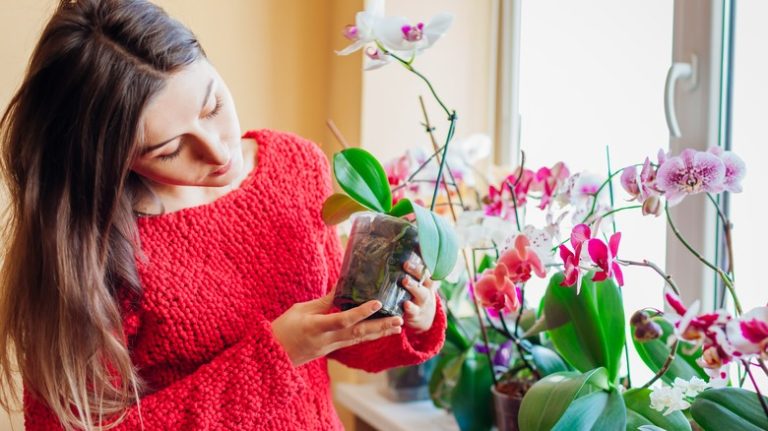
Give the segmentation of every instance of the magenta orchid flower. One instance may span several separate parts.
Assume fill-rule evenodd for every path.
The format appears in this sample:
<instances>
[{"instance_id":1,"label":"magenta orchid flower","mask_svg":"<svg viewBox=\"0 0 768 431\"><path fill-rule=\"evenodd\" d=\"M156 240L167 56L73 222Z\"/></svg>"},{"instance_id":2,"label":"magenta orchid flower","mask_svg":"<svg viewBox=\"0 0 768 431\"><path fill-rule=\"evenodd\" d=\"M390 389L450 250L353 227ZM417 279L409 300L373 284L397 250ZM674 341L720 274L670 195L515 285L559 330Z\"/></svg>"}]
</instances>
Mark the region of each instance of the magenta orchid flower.
<instances>
[{"instance_id":1,"label":"magenta orchid flower","mask_svg":"<svg viewBox=\"0 0 768 431\"><path fill-rule=\"evenodd\" d=\"M509 272L505 264L499 263L495 268L484 271L473 290L479 301L483 307L492 308L498 311L512 312L517 310L520 304L514 283L508 278Z\"/></svg>"},{"instance_id":2,"label":"magenta orchid flower","mask_svg":"<svg viewBox=\"0 0 768 431\"><path fill-rule=\"evenodd\" d=\"M758 355L764 359L768 359L768 307L758 307L737 318L727 323L726 331L728 339L736 351L741 354L751 356Z\"/></svg>"},{"instance_id":3,"label":"magenta orchid flower","mask_svg":"<svg viewBox=\"0 0 768 431\"><path fill-rule=\"evenodd\" d=\"M532 248L530 242L526 236L521 234L515 240L514 247L508 250L501 255L499 259L499 263L504 265L509 271L508 277L514 283L523 283L528 281L531 277L531 272L535 273L538 277L543 278L547 275L541 260L537 254Z\"/></svg>"},{"instance_id":4,"label":"magenta orchid flower","mask_svg":"<svg viewBox=\"0 0 768 431\"><path fill-rule=\"evenodd\" d=\"M643 203L648 197L659 193L655 189L656 172L651 163L649 158L646 158L639 176L635 166L624 169L621 178L621 183L624 189L632 196L632 200L636 200Z\"/></svg>"},{"instance_id":5,"label":"magenta orchid flower","mask_svg":"<svg viewBox=\"0 0 768 431\"><path fill-rule=\"evenodd\" d=\"M727 370L726 366L734 358L742 355L733 348L726 335L726 327L732 322L729 314L721 310L709 313L697 314L700 307L700 301L694 302L690 308L685 307L679 297L671 292L667 292L664 297L667 303L674 312L665 316L674 324L676 338L693 345L691 351L702 347L702 355L696 362L705 370L710 377L710 384L716 386L722 385L727 379Z\"/></svg>"},{"instance_id":6,"label":"magenta orchid flower","mask_svg":"<svg viewBox=\"0 0 768 431\"><path fill-rule=\"evenodd\" d=\"M602 281L614 277L619 285L623 287L623 274L620 266L616 261L621 236L621 232L617 232L610 237L608 245L598 238L589 239L588 248L589 254L592 260L600 269L593 277L592 281Z\"/></svg>"},{"instance_id":7,"label":"magenta orchid flower","mask_svg":"<svg viewBox=\"0 0 768 431\"><path fill-rule=\"evenodd\" d=\"M575 285L579 294L583 272L581 268L582 260L582 249L585 242L588 242L591 236L591 229L585 224L579 224L573 228L571 235L570 241L573 251L569 250L565 245L561 245L559 249L561 257L564 263L564 267L565 279L561 282L561 286L568 287Z\"/></svg>"},{"instance_id":8,"label":"magenta orchid flower","mask_svg":"<svg viewBox=\"0 0 768 431\"><path fill-rule=\"evenodd\" d=\"M725 187L724 183L726 172L725 164L717 155L707 152L702 152L691 149L686 149L678 156L669 158L658 168L656 185L659 190L664 192L669 205L677 205L685 196L702 192L717 193L723 191Z\"/></svg>"}]
</instances>

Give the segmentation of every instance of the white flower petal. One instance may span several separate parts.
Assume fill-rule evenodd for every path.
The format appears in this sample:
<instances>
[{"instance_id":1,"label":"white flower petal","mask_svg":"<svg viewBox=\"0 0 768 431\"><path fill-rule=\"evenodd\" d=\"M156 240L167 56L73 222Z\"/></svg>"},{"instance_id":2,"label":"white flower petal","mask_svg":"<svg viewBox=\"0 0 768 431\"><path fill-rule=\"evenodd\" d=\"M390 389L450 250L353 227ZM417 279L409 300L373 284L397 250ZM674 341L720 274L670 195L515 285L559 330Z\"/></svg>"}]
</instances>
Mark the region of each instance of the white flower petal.
<instances>
[{"instance_id":1,"label":"white flower petal","mask_svg":"<svg viewBox=\"0 0 768 431\"><path fill-rule=\"evenodd\" d=\"M382 42L388 49L396 51L408 51L411 47L412 44L404 39L402 31L403 26L408 25L408 21L403 17L385 17L375 21L374 26L374 34L375 38Z\"/></svg>"},{"instance_id":2,"label":"white flower petal","mask_svg":"<svg viewBox=\"0 0 768 431\"><path fill-rule=\"evenodd\" d=\"M362 40L358 40L356 41L350 45L339 51L335 51L337 55L341 55L343 56L348 55L355 52L359 50L365 46L366 42Z\"/></svg>"},{"instance_id":3,"label":"white flower petal","mask_svg":"<svg viewBox=\"0 0 768 431\"><path fill-rule=\"evenodd\" d=\"M421 49L424 49L430 47L446 32L452 23L453 19L453 15L449 13L443 12L435 15L429 23L424 27L424 35L427 40L427 45Z\"/></svg>"}]
</instances>

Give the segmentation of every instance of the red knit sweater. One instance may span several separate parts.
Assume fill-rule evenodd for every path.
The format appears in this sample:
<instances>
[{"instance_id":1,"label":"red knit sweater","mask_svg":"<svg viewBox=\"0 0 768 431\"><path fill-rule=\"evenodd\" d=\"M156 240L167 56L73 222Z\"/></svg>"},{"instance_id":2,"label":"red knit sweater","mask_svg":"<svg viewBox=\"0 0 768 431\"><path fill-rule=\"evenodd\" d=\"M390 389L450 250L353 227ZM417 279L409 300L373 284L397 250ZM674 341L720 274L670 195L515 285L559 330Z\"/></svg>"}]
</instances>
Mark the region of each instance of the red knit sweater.
<instances>
[{"instance_id":1,"label":"red knit sweater","mask_svg":"<svg viewBox=\"0 0 768 431\"><path fill-rule=\"evenodd\" d=\"M141 397L140 407L133 406L117 430L140 430L139 410L145 430L338 430L343 429L333 406L326 357L295 368L272 334L270 322L295 303L320 297L336 283L341 261L341 249L334 230L325 226L320 216L322 202L332 191L328 162L316 144L287 133L264 130L244 134L258 142L257 165L237 189L211 203L158 216L139 218L138 225L145 260L136 260L144 293L140 300L122 301L125 329L134 363L151 389ZM444 343L445 316L440 306L431 330L416 336L407 327L403 333L333 352L330 357L347 365L373 372L400 365L419 363L434 355ZM50 410L28 391L24 394L25 426L28 431L62 429Z\"/></svg>"}]
</instances>

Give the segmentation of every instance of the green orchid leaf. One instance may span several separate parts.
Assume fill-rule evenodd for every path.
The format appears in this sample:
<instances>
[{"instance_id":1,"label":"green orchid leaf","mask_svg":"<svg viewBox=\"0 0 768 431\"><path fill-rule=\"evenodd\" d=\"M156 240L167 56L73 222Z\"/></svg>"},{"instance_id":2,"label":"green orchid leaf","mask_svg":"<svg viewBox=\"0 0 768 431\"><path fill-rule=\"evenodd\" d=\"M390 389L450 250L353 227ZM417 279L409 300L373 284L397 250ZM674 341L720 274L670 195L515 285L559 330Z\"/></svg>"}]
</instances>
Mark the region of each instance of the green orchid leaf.
<instances>
[{"instance_id":1,"label":"green orchid leaf","mask_svg":"<svg viewBox=\"0 0 768 431\"><path fill-rule=\"evenodd\" d=\"M607 370L603 368L598 368L585 373L570 371L554 373L540 380L526 393L521 405L518 422L521 430L530 431L550 431L573 402L579 398L600 391L606 391L610 388Z\"/></svg>"},{"instance_id":2,"label":"green orchid leaf","mask_svg":"<svg viewBox=\"0 0 768 431\"><path fill-rule=\"evenodd\" d=\"M334 155L333 164L334 174L341 188L353 199L362 205L372 210L383 213L389 212L392 206L392 197L388 180L384 169L372 154L360 148L348 148Z\"/></svg>"},{"instance_id":3,"label":"green orchid leaf","mask_svg":"<svg viewBox=\"0 0 768 431\"><path fill-rule=\"evenodd\" d=\"M409 214L413 213L413 207L411 202L406 198L398 200L396 204L392 207L388 214L394 217L402 217Z\"/></svg>"},{"instance_id":4,"label":"green orchid leaf","mask_svg":"<svg viewBox=\"0 0 768 431\"><path fill-rule=\"evenodd\" d=\"M539 345L533 345L530 350L531 350L532 359L535 366L542 378L543 377L559 372L568 371L568 367L561 357L557 353L550 349Z\"/></svg>"},{"instance_id":5,"label":"green orchid leaf","mask_svg":"<svg viewBox=\"0 0 768 431\"><path fill-rule=\"evenodd\" d=\"M650 407L650 396L651 390L647 388L635 388L627 391L623 394L624 402L627 408L627 431L632 430L637 430L640 426L645 425L656 426L662 429L670 431L690 431L691 427L689 422L685 416L680 410L666 415Z\"/></svg>"},{"instance_id":6,"label":"green orchid leaf","mask_svg":"<svg viewBox=\"0 0 768 431\"><path fill-rule=\"evenodd\" d=\"M609 392L601 391L594 392L575 400L563 414L553 428L553 431L565 431L618 430L624 429L626 421L626 408L619 392L612 388Z\"/></svg>"},{"instance_id":7,"label":"green orchid leaf","mask_svg":"<svg viewBox=\"0 0 768 431\"><path fill-rule=\"evenodd\" d=\"M552 276L543 300L544 308L543 312L549 328L548 335L559 354L576 369L583 372L599 367L605 367L612 382L617 381L625 338L625 325L622 299L620 290L614 281L610 279L596 283L591 281L592 273L583 276L581 291L577 296L575 288L559 286L565 277L561 272Z\"/></svg>"},{"instance_id":8,"label":"green orchid leaf","mask_svg":"<svg viewBox=\"0 0 768 431\"><path fill-rule=\"evenodd\" d=\"M662 328L662 334L660 338L653 340L642 342L632 338L635 348L643 362L654 372L658 372L662 367L668 357L670 352L670 348L667 343L668 338L673 334L673 328L672 324L662 317L655 317L651 319ZM701 348L693 352L688 352L689 347L683 343L679 343L675 357L668 369L662 376L662 380L671 385L677 377L681 378L685 380L689 380L693 377L698 377L705 380L709 380L706 372L696 363L696 359L701 355Z\"/></svg>"},{"instance_id":9,"label":"green orchid leaf","mask_svg":"<svg viewBox=\"0 0 768 431\"><path fill-rule=\"evenodd\" d=\"M458 424L462 431L489 431L493 423L493 403L491 389L492 382L491 369L488 359L485 355L479 354L472 348L465 352L465 357L461 367L461 373L456 386L453 391L451 399L451 409Z\"/></svg>"},{"instance_id":10,"label":"green orchid leaf","mask_svg":"<svg viewBox=\"0 0 768 431\"><path fill-rule=\"evenodd\" d=\"M479 275L487 269L493 268L495 265L495 259L489 255L485 254L481 260L476 270L476 271Z\"/></svg>"},{"instance_id":11,"label":"green orchid leaf","mask_svg":"<svg viewBox=\"0 0 768 431\"><path fill-rule=\"evenodd\" d=\"M326 225L336 225L348 219L351 214L361 211L366 211L367 209L356 201L344 194L336 193L332 195L324 202L322 210L322 217Z\"/></svg>"},{"instance_id":12,"label":"green orchid leaf","mask_svg":"<svg viewBox=\"0 0 768 431\"><path fill-rule=\"evenodd\" d=\"M727 388L709 389L704 391L697 396L690 409L691 415L697 424L705 431L713 431L732 430L749 431L768 430L768 420L756 393L739 388ZM763 398L768 404L768 397Z\"/></svg>"},{"instance_id":13,"label":"green orchid leaf","mask_svg":"<svg viewBox=\"0 0 768 431\"><path fill-rule=\"evenodd\" d=\"M452 271L458 259L458 239L453 229L444 218L425 208L413 203L407 199L401 199L389 214L394 216L411 213L415 214L422 260L430 271L432 280L441 280L448 276Z\"/></svg>"},{"instance_id":14,"label":"green orchid leaf","mask_svg":"<svg viewBox=\"0 0 768 431\"><path fill-rule=\"evenodd\" d=\"M464 354L465 350L461 350L447 339L443 347L437 357L437 362L433 371L428 385L431 399L436 407L444 409L449 409L452 392L456 386L464 358Z\"/></svg>"}]
</instances>

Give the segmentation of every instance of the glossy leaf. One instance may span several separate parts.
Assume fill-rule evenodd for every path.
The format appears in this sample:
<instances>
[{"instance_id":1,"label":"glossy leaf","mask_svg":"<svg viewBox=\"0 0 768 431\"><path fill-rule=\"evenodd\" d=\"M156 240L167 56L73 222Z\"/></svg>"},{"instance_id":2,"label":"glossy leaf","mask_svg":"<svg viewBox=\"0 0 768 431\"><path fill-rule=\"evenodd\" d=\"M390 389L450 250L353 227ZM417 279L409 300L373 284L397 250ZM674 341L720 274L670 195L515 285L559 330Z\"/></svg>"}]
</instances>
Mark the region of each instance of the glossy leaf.
<instances>
[{"instance_id":1,"label":"glossy leaf","mask_svg":"<svg viewBox=\"0 0 768 431\"><path fill-rule=\"evenodd\" d=\"M626 409L620 394L613 388L610 392L602 391L593 392L574 401L563 414L552 429L554 431L579 431L602 430L621 430L625 428L626 420Z\"/></svg>"},{"instance_id":2,"label":"glossy leaf","mask_svg":"<svg viewBox=\"0 0 768 431\"><path fill-rule=\"evenodd\" d=\"M551 430L571 404L576 399L598 391L605 391L609 389L608 375L606 368L600 368L584 373L569 371L552 374L538 381L526 394L522 402L519 417L520 430L537 431Z\"/></svg>"},{"instance_id":3,"label":"glossy leaf","mask_svg":"<svg viewBox=\"0 0 768 431\"><path fill-rule=\"evenodd\" d=\"M691 427L689 422L685 416L680 410L666 415L650 407L650 396L651 390L647 388L635 388L627 391L623 394L624 402L628 410L627 415L627 430L636 430L643 425L652 425L670 431L690 431Z\"/></svg>"},{"instance_id":4,"label":"glossy leaf","mask_svg":"<svg viewBox=\"0 0 768 431\"><path fill-rule=\"evenodd\" d=\"M389 212L392 206L392 197L388 180L384 169L372 154L360 148L348 148L335 155L333 161L334 175L341 188L353 199L362 205L372 210L384 213Z\"/></svg>"},{"instance_id":5,"label":"glossy leaf","mask_svg":"<svg viewBox=\"0 0 768 431\"><path fill-rule=\"evenodd\" d=\"M670 352L670 348L667 343L668 338L673 332L673 328L671 323L661 317L655 317L651 319L662 327L662 336L655 340L641 342L632 338L633 343L638 354L643 361L654 373L659 371L668 357ZM691 348L683 343L679 343L677 350L676 356L668 369L662 376L662 380L668 384L672 384L677 376L685 380L689 380L693 377L698 377L708 381L708 377L704 370L694 361L702 354L700 349L692 354L686 351Z\"/></svg>"},{"instance_id":6,"label":"glossy leaf","mask_svg":"<svg viewBox=\"0 0 768 431\"><path fill-rule=\"evenodd\" d=\"M559 372L568 371L568 367L561 357L555 352L545 347L537 345L532 345L531 350L532 359L535 366L542 378L543 377Z\"/></svg>"},{"instance_id":7,"label":"glossy leaf","mask_svg":"<svg viewBox=\"0 0 768 431\"><path fill-rule=\"evenodd\" d=\"M458 259L458 239L453 229L444 218L406 199L401 199L395 207L396 212L390 212L390 215L400 215L412 212L415 214L422 260L430 271L432 280L441 280L448 276L452 271Z\"/></svg>"},{"instance_id":8,"label":"glossy leaf","mask_svg":"<svg viewBox=\"0 0 768 431\"><path fill-rule=\"evenodd\" d=\"M746 431L768 430L768 418L762 408L755 392L748 391L740 388L721 388L706 390L697 396L690 409L691 415L698 425L705 431L737 430ZM763 397L766 401L768 404L768 398Z\"/></svg>"},{"instance_id":9,"label":"glossy leaf","mask_svg":"<svg viewBox=\"0 0 768 431\"><path fill-rule=\"evenodd\" d=\"M615 282L611 279L596 283L591 281L591 274L587 274L583 279L580 293L576 295L576 288L559 286L564 278L563 273L556 273L551 279L544 297L544 314L549 328L548 335L558 352L569 363L575 368L583 372L599 367L605 367L611 381L617 381L625 338L625 322L621 292Z\"/></svg>"},{"instance_id":10,"label":"glossy leaf","mask_svg":"<svg viewBox=\"0 0 768 431\"><path fill-rule=\"evenodd\" d=\"M429 385L430 396L435 406L444 409L449 409L452 394L458 380L464 358L464 351L459 349L447 339L443 347L437 357L437 363L430 378Z\"/></svg>"},{"instance_id":11,"label":"glossy leaf","mask_svg":"<svg viewBox=\"0 0 768 431\"><path fill-rule=\"evenodd\" d=\"M322 209L322 217L326 225L336 225L348 219L351 214L362 211L366 211L367 209L356 201L351 198L347 195L339 193L335 193L328 198L324 203Z\"/></svg>"},{"instance_id":12,"label":"glossy leaf","mask_svg":"<svg viewBox=\"0 0 768 431\"><path fill-rule=\"evenodd\" d=\"M492 382L490 365L488 359L483 355L476 353L474 349L469 349L466 353L461 369L460 377L451 397L451 408L461 431L485 431L490 430L493 423L493 403L491 389Z\"/></svg>"}]
</instances>

